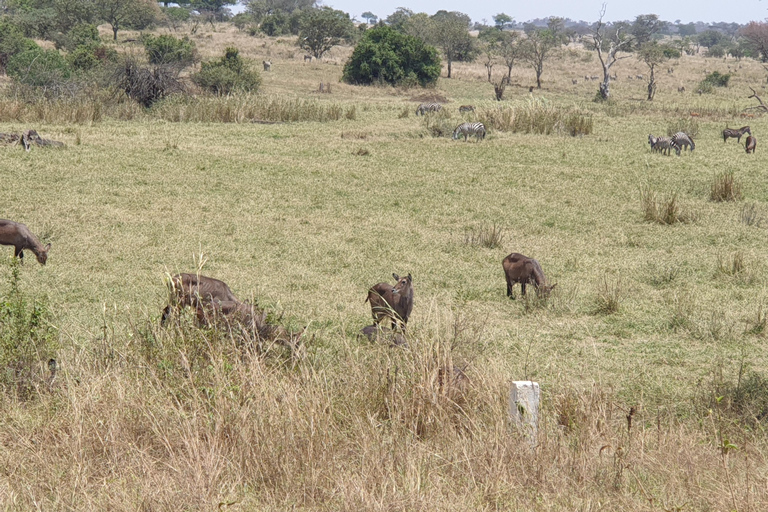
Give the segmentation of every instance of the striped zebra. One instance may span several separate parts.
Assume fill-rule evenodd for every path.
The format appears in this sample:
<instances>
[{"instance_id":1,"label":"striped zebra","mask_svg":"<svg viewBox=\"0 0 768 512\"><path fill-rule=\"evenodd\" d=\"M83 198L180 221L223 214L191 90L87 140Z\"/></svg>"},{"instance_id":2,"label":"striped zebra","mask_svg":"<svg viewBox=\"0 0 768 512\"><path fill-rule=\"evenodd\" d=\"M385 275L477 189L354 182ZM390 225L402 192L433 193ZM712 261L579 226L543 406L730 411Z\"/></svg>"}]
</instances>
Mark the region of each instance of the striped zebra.
<instances>
[{"instance_id":1,"label":"striped zebra","mask_svg":"<svg viewBox=\"0 0 768 512\"><path fill-rule=\"evenodd\" d=\"M416 115L423 115L428 112L438 112L442 109L442 105L438 103L423 103L418 106L416 111Z\"/></svg>"},{"instance_id":2,"label":"striped zebra","mask_svg":"<svg viewBox=\"0 0 768 512\"><path fill-rule=\"evenodd\" d=\"M722 131L724 142L726 142L728 138L737 138L737 142L740 142L740 138L746 133L752 136L751 131L749 126L745 126L738 129L733 129L727 128Z\"/></svg>"},{"instance_id":3,"label":"striped zebra","mask_svg":"<svg viewBox=\"0 0 768 512\"><path fill-rule=\"evenodd\" d=\"M670 137L654 137L653 135L649 135L649 143L653 152L662 152L660 153L669 155L673 148L679 156L680 149Z\"/></svg>"},{"instance_id":4,"label":"striped zebra","mask_svg":"<svg viewBox=\"0 0 768 512\"><path fill-rule=\"evenodd\" d=\"M459 111L460 113L471 112L475 112L475 107L472 105L463 105L459 107Z\"/></svg>"},{"instance_id":5,"label":"striped zebra","mask_svg":"<svg viewBox=\"0 0 768 512\"><path fill-rule=\"evenodd\" d=\"M484 125L482 123L478 122L473 123L465 122L456 127L453 133L453 140L457 139L463 134L466 142L469 136L474 135L478 141L484 139L486 132Z\"/></svg>"},{"instance_id":6,"label":"striped zebra","mask_svg":"<svg viewBox=\"0 0 768 512\"><path fill-rule=\"evenodd\" d=\"M672 135L671 139L678 149L678 156L681 149L688 148L692 152L695 148L695 144L691 137L687 134L683 132L678 132Z\"/></svg>"}]
</instances>

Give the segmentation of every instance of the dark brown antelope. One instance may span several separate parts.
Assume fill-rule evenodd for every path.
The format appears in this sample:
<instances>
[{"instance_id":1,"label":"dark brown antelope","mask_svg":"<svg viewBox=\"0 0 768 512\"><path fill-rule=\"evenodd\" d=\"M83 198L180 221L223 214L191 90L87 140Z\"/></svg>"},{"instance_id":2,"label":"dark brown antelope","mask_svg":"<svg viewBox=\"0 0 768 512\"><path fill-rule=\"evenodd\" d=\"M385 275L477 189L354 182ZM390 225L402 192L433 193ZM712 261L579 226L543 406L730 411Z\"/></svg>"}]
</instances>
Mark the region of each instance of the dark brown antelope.
<instances>
[{"instance_id":1,"label":"dark brown antelope","mask_svg":"<svg viewBox=\"0 0 768 512\"><path fill-rule=\"evenodd\" d=\"M365 302L370 302L372 310L372 314L375 324L379 324L383 319L387 318L391 319L393 330L398 326L404 327L407 323L413 308L413 292L412 277L410 273L405 277L401 277L393 273L392 275L397 282L394 286L385 282L378 283L370 288Z\"/></svg>"},{"instance_id":2,"label":"dark brown antelope","mask_svg":"<svg viewBox=\"0 0 768 512\"><path fill-rule=\"evenodd\" d=\"M552 285L548 285L544 274L538 261L518 253L512 253L505 258L502 262L507 284L507 296L515 299L513 289L514 283L521 283L522 295L526 296L526 285L531 283L535 287L539 296L547 296L551 290L555 288L556 284Z\"/></svg>"},{"instance_id":3,"label":"dark brown antelope","mask_svg":"<svg viewBox=\"0 0 768 512\"><path fill-rule=\"evenodd\" d=\"M173 310L179 310L187 306L195 307L215 301L226 302L239 302L226 283L217 279L195 274L181 273L172 277L169 283L170 301L163 311L160 325L164 325Z\"/></svg>"},{"instance_id":4,"label":"dark brown antelope","mask_svg":"<svg viewBox=\"0 0 768 512\"><path fill-rule=\"evenodd\" d=\"M41 265L45 265L47 260L47 255L51 245L50 243L45 246L42 245L37 237L23 224L8 220L0 219L0 244L3 245L15 246L14 256L19 258L22 264L24 256L23 250L28 249L32 251Z\"/></svg>"},{"instance_id":5,"label":"dark brown antelope","mask_svg":"<svg viewBox=\"0 0 768 512\"><path fill-rule=\"evenodd\" d=\"M746 144L745 146L747 155L748 154L753 153L755 152L756 144L756 139L753 135L749 135L746 140Z\"/></svg>"}]
</instances>

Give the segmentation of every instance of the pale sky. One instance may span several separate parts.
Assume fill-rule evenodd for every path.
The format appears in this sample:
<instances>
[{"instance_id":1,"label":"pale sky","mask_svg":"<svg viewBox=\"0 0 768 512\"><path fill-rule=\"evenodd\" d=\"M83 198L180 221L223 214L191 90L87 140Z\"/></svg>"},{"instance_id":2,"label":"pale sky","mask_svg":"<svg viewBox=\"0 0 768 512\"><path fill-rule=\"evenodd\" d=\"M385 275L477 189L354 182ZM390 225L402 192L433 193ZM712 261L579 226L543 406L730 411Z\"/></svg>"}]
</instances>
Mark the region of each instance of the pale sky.
<instances>
[{"instance_id":1,"label":"pale sky","mask_svg":"<svg viewBox=\"0 0 768 512\"><path fill-rule=\"evenodd\" d=\"M359 21L365 21L360 17L363 12L369 11L384 19L399 7L404 7L416 12L425 12L431 15L439 10L458 11L469 15L473 22L485 19L492 25L492 16L502 12L508 14L518 22L554 16L592 22L598 19L603 0L530 0L514 2L497 0L387 0L323 0L322 4L347 12ZM763 21L768 15L768 1L750 0L655 0L629 1L606 1L605 21L632 20L639 14L657 14L662 20L673 22L679 19L684 23L700 21L705 22L736 22L742 24L752 21Z\"/></svg>"}]
</instances>

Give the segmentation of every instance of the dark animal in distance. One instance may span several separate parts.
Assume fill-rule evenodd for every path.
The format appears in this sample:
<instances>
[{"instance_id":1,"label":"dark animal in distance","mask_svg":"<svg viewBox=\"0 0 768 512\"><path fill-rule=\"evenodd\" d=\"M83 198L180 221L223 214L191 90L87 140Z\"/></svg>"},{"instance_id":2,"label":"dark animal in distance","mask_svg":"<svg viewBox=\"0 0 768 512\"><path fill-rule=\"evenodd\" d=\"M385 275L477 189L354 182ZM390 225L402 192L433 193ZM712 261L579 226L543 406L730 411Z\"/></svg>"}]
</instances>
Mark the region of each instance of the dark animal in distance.
<instances>
[{"instance_id":1,"label":"dark animal in distance","mask_svg":"<svg viewBox=\"0 0 768 512\"><path fill-rule=\"evenodd\" d=\"M526 296L526 285L531 284L535 287L539 296L547 296L556 286L556 284L548 285L546 278L540 265L537 260L525 256L519 253L511 253L502 262L507 284L507 297L514 298L513 288L514 284L521 283L522 295Z\"/></svg>"},{"instance_id":2,"label":"dark animal in distance","mask_svg":"<svg viewBox=\"0 0 768 512\"><path fill-rule=\"evenodd\" d=\"M23 264L24 255L23 250L28 249L32 251L41 265L45 265L47 260L47 255L51 245L50 243L45 246L43 246L37 237L30 231L26 225L16 222L4 219L0 219L0 245L5 245L14 246L14 256L19 258Z\"/></svg>"},{"instance_id":3,"label":"dark animal in distance","mask_svg":"<svg viewBox=\"0 0 768 512\"><path fill-rule=\"evenodd\" d=\"M411 274L405 277L401 277L394 273L393 276L397 283L394 286L385 282L378 283L370 288L365 302L370 302L371 306L373 319L375 324L379 324L384 318L390 318L393 330L398 326L405 327L412 311L413 305L413 287Z\"/></svg>"},{"instance_id":4,"label":"dark animal in distance","mask_svg":"<svg viewBox=\"0 0 768 512\"><path fill-rule=\"evenodd\" d=\"M749 126L745 126L738 129L733 129L727 128L722 131L724 142L726 142L728 138L737 138L737 142L740 142L740 138L746 133L752 136L751 131Z\"/></svg>"},{"instance_id":5,"label":"dark animal in distance","mask_svg":"<svg viewBox=\"0 0 768 512\"><path fill-rule=\"evenodd\" d=\"M313 58L311 55L304 55L304 62L308 62L307 61L311 62Z\"/></svg>"},{"instance_id":6,"label":"dark animal in distance","mask_svg":"<svg viewBox=\"0 0 768 512\"><path fill-rule=\"evenodd\" d=\"M217 301L222 302L239 302L227 284L220 280L196 274L182 273L173 276L168 284L170 293L170 301L163 311L160 325L164 325L171 314L174 310L178 311L187 306L196 307Z\"/></svg>"},{"instance_id":7,"label":"dark animal in distance","mask_svg":"<svg viewBox=\"0 0 768 512\"><path fill-rule=\"evenodd\" d=\"M750 135L746 138L746 144L745 148L747 154L753 153L755 152L756 144L756 139L754 136Z\"/></svg>"},{"instance_id":8,"label":"dark animal in distance","mask_svg":"<svg viewBox=\"0 0 768 512\"><path fill-rule=\"evenodd\" d=\"M460 113L471 112L475 112L475 107L472 105L463 105L459 107L459 111Z\"/></svg>"}]
</instances>

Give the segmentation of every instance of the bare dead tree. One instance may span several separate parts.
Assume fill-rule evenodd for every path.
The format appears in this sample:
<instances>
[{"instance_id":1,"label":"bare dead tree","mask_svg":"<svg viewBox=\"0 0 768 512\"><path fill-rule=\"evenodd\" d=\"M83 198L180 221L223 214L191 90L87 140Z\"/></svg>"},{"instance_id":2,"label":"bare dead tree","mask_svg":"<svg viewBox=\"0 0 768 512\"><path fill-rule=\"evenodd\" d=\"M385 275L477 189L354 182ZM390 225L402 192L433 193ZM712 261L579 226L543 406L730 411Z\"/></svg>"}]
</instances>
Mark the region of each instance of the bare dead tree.
<instances>
[{"instance_id":1,"label":"bare dead tree","mask_svg":"<svg viewBox=\"0 0 768 512\"><path fill-rule=\"evenodd\" d=\"M603 21L607 5L603 2L600 12L599 19L592 35L594 48L597 52L603 71L603 79L599 87L599 92L600 96L604 101L610 98L610 68L619 60L630 57L628 55L618 56L619 52L626 52L630 50L632 46L632 39L622 32L622 27L616 28L614 32L609 33L608 29Z\"/></svg>"},{"instance_id":2,"label":"bare dead tree","mask_svg":"<svg viewBox=\"0 0 768 512\"><path fill-rule=\"evenodd\" d=\"M755 98L759 103L759 105L745 108L744 111L753 110L759 110L764 112L768 112L768 106L766 106L761 98L757 95L755 90L751 86L750 88L753 94L747 97L750 98Z\"/></svg>"}]
</instances>

